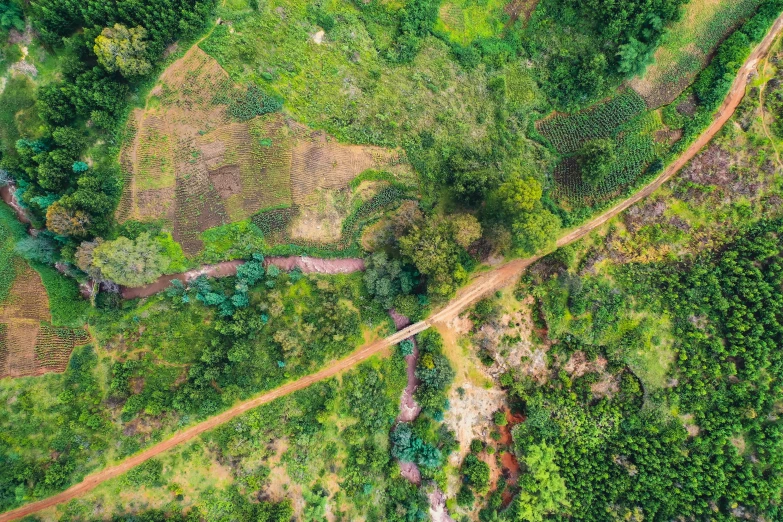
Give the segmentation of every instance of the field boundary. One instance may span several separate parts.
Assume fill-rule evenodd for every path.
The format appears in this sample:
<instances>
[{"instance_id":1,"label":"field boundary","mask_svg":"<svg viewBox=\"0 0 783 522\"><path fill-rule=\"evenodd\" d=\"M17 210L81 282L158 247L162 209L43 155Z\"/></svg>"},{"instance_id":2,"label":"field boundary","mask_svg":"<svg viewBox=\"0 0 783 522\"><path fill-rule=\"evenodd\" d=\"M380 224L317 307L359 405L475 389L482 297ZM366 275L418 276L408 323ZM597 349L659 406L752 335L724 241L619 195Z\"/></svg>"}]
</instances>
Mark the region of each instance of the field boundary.
<instances>
[{"instance_id":1,"label":"field boundary","mask_svg":"<svg viewBox=\"0 0 783 522\"><path fill-rule=\"evenodd\" d=\"M427 319L409 326L392 335L361 347L346 358L337 361L319 371L283 385L249 400L242 402L223 412L175 434L171 437L119 463L88 476L81 482L60 493L0 514L0 522L9 522L71 500L88 492L107 480L115 478L142 463L178 445L188 441L257 407L334 376L374 356L383 354L389 347L429 328L436 323L442 323L457 316L482 297L506 285L517 277L528 267L547 253L543 253L529 258L513 260L477 276L465 287L443 308ZM556 241L556 247L562 247L584 237L632 205L650 195L674 175L704 147L723 127L731 117L744 96L748 77L755 71L759 61L768 51L783 27L783 14L776 20L765 37L755 48L740 69L727 96L712 122L687 149L654 180L637 193L581 226L569 232Z\"/></svg>"}]
</instances>

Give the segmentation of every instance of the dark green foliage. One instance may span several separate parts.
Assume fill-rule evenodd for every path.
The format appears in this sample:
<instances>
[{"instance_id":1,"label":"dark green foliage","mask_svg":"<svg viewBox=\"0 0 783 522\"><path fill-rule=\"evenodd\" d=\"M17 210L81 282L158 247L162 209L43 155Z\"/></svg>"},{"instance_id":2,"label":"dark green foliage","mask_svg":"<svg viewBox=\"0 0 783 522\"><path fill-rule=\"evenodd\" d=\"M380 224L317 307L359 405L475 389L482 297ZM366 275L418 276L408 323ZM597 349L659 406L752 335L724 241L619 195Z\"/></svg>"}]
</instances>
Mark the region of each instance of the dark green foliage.
<instances>
[{"instance_id":1,"label":"dark green foliage","mask_svg":"<svg viewBox=\"0 0 783 522\"><path fill-rule=\"evenodd\" d=\"M399 239L400 249L404 260L415 266L419 273L427 277L427 289L429 294L441 298L446 298L452 295L460 285L466 282L468 274L466 267L471 268L473 262L464 249L457 242L456 236L459 231L454 229L452 222L444 220L428 220L422 223L418 223L411 227L406 234Z\"/></svg>"},{"instance_id":2,"label":"dark green foliage","mask_svg":"<svg viewBox=\"0 0 783 522\"><path fill-rule=\"evenodd\" d=\"M366 261L366 268L364 276L364 281L369 294L380 303L383 308L388 310L394 308L396 298L410 294L417 283L417 274L414 268L408 265L403 265L399 259L389 259L386 253L382 251L371 255Z\"/></svg>"},{"instance_id":3,"label":"dark green foliage","mask_svg":"<svg viewBox=\"0 0 783 522\"><path fill-rule=\"evenodd\" d=\"M214 0L148 0L112 1L104 2L96 0L83 1L65 0L34 0L31 6L34 25L44 40L53 45L59 43L60 37L68 36L80 27L105 27L114 23L120 23L128 27L142 26L147 30L151 44L150 55L159 55L168 43L179 35L191 36L203 26L214 6Z\"/></svg>"},{"instance_id":4,"label":"dark green foliage","mask_svg":"<svg viewBox=\"0 0 783 522\"><path fill-rule=\"evenodd\" d=\"M405 339L399 343L399 347L400 353L404 358L408 356L413 355L414 351L414 345L413 341L409 339Z\"/></svg>"},{"instance_id":5,"label":"dark green foliage","mask_svg":"<svg viewBox=\"0 0 783 522\"><path fill-rule=\"evenodd\" d=\"M447 408L447 393L455 377L455 373L448 359L443 353L443 343L442 338L436 330L428 330L417 335L417 340L420 354L416 369L416 376L422 383L417 387L414 397L417 402L421 405L424 412L434 416L439 416L443 410Z\"/></svg>"},{"instance_id":6,"label":"dark green foliage","mask_svg":"<svg viewBox=\"0 0 783 522\"><path fill-rule=\"evenodd\" d=\"M616 160L616 145L613 140L607 139L597 139L586 143L579 152L578 161L580 165L582 178L585 184L594 187L600 186L609 175Z\"/></svg>"},{"instance_id":7,"label":"dark green foliage","mask_svg":"<svg viewBox=\"0 0 783 522\"><path fill-rule=\"evenodd\" d=\"M540 2L525 32L523 43L529 55L541 64L538 69L540 81L555 102L562 107L574 107L596 98L618 84L624 77L641 72L658 45L665 26L680 16L679 8L686 0L633 0L621 2L610 0L545 0Z\"/></svg>"},{"instance_id":8,"label":"dark green foliage","mask_svg":"<svg viewBox=\"0 0 783 522\"><path fill-rule=\"evenodd\" d=\"M462 485L457 494L456 499L458 505L462 507L472 507L475 501L475 497L472 490L466 485Z\"/></svg>"},{"instance_id":9,"label":"dark green foliage","mask_svg":"<svg viewBox=\"0 0 783 522\"><path fill-rule=\"evenodd\" d=\"M470 313L470 318L474 325L474 328L478 329L483 325L490 323L500 318L501 312L501 308L497 300L492 298L485 298L475 304Z\"/></svg>"},{"instance_id":10,"label":"dark green foliage","mask_svg":"<svg viewBox=\"0 0 783 522\"><path fill-rule=\"evenodd\" d=\"M388 52L388 57L392 62L407 63L413 60L419 51L423 38L430 34L437 19L440 0L408 0L405 6L399 13L399 28L394 45Z\"/></svg>"},{"instance_id":11,"label":"dark green foliage","mask_svg":"<svg viewBox=\"0 0 783 522\"><path fill-rule=\"evenodd\" d=\"M776 347L783 331L778 315L783 306L782 222L762 222L720 253L704 253L686 264L626 265L615 270L614 277L620 288L590 277L568 283L569 291L564 295L552 295L545 305L546 315L557 336L559 315L573 313L566 342L573 335L604 342L609 371L616 373L620 390L612 396L596 400L589 388L599 377L590 373L573 380L562 371L558 379L538 388L521 381L511 386L526 405L528 419L513 430L517 454L523 457L531 446L545 443L555 451L555 462L567 487L571 517L582 520L604 520L604 512L625 516L638 509L645 519L666 520L678 517L728 519L738 506L754 517L774 519L780 515L782 461L778 457L783 441L783 430L771 415L783 390L783 359ZM626 367L641 342L631 331L617 340L623 309L629 308L631 295L641 310L658 315L666 312L672 316L674 345L679 360L671 375L677 381L673 387L654 392ZM689 436L681 420L666 413L674 408L693 417L688 422L700 428L697 434ZM593 315L592 324L583 320Z\"/></svg>"},{"instance_id":12,"label":"dark green foliage","mask_svg":"<svg viewBox=\"0 0 783 522\"><path fill-rule=\"evenodd\" d=\"M481 460L474 454L470 453L465 458L462 464L461 471L464 477L465 483L480 493L485 493L489 486L489 468L488 464Z\"/></svg>"},{"instance_id":13,"label":"dark green foliage","mask_svg":"<svg viewBox=\"0 0 783 522\"><path fill-rule=\"evenodd\" d=\"M12 29L15 29L19 31L23 31L25 27L24 15L20 7L13 0L4 0L0 2L0 35Z\"/></svg>"},{"instance_id":14,"label":"dark green foliage","mask_svg":"<svg viewBox=\"0 0 783 522\"><path fill-rule=\"evenodd\" d=\"M279 97L271 96L262 91L257 85L251 83L243 93L236 93L230 96L220 95L216 97L215 102L221 104L228 104L227 110L229 115L241 121L245 121L261 115L267 114L281 110L284 102Z\"/></svg>"},{"instance_id":15,"label":"dark green foliage","mask_svg":"<svg viewBox=\"0 0 783 522\"><path fill-rule=\"evenodd\" d=\"M347 414L359 419L358 425L369 433L389 430L400 407L388 398L386 392L389 383L377 369L364 365L347 374L343 381L343 390L344 396L343 403Z\"/></svg>"},{"instance_id":16,"label":"dark green foliage","mask_svg":"<svg viewBox=\"0 0 783 522\"><path fill-rule=\"evenodd\" d=\"M144 486L153 488L161 486L162 471L163 467L162 462L157 459L152 459L146 461L130 470L121 478L124 485L137 488Z\"/></svg>"},{"instance_id":17,"label":"dark green foliage","mask_svg":"<svg viewBox=\"0 0 783 522\"><path fill-rule=\"evenodd\" d=\"M391 433L391 456L404 462L413 462L425 468L435 469L442 465L443 455L441 451L436 447L426 442L419 436L414 431L409 423L399 423Z\"/></svg>"}]
</instances>

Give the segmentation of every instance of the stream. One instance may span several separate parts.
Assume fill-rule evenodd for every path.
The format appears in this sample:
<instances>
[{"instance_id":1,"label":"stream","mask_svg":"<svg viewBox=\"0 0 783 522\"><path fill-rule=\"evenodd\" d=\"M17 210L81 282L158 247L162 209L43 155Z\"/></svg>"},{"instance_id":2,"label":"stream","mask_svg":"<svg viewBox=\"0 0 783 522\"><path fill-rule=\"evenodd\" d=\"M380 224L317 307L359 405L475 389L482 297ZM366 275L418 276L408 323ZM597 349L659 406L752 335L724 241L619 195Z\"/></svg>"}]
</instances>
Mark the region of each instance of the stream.
<instances>
[{"instance_id":1,"label":"stream","mask_svg":"<svg viewBox=\"0 0 783 522\"><path fill-rule=\"evenodd\" d=\"M415 337L409 337L414 346L413 354L405 356L407 377L407 385L401 396L400 403L400 412L395 421L399 422L413 422L421 412L421 406L414 400L414 393L420 382L415 373L419 352ZM445 503L446 499L445 495L436 485L434 491L428 494L430 505L430 517L433 522L455 522L448 514ZM398 461L403 478L418 486L421 484L421 474L417 465L413 462ZM399 331L411 324L410 319L398 313L393 309L388 311L395 324L395 328Z\"/></svg>"},{"instance_id":2,"label":"stream","mask_svg":"<svg viewBox=\"0 0 783 522\"><path fill-rule=\"evenodd\" d=\"M120 294L125 299L131 299L148 297L165 290L170 286L172 281L176 279L186 283L202 275L215 278L227 277L236 275L238 267L246 262L242 260L234 260L211 265L206 265L183 273L160 276L155 282L139 287L121 287ZM300 256L270 256L263 259L266 267L273 265L284 271L290 271L298 268L304 273L345 274L365 270L364 260L358 258L330 259L315 258Z\"/></svg>"}]
</instances>

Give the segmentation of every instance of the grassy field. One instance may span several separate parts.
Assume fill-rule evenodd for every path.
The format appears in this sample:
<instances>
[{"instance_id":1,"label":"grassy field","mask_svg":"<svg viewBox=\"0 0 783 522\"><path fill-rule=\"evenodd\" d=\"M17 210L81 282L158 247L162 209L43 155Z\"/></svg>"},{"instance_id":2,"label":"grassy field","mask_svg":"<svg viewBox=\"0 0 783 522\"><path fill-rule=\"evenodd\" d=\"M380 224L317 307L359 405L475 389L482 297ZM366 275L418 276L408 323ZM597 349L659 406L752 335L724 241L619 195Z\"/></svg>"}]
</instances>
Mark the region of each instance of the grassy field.
<instances>
[{"instance_id":1,"label":"grassy field","mask_svg":"<svg viewBox=\"0 0 783 522\"><path fill-rule=\"evenodd\" d=\"M435 27L436 31L440 31L448 35L450 39L463 45L471 43L475 38L498 36L501 32L509 16L504 9L507 3L503 0L462 0L443 2L440 7L439 16Z\"/></svg>"},{"instance_id":2,"label":"grassy field","mask_svg":"<svg viewBox=\"0 0 783 522\"><path fill-rule=\"evenodd\" d=\"M654 55L654 64L650 66L642 77L633 79L629 83L645 100L650 108L655 108L670 103L693 81L696 75L706 63L710 55L720 42L752 15L762 0L692 0L685 5L682 18L665 32L664 42Z\"/></svg>"},{"instance_id":3,"label":"grassy field","mask_svg":"<svg viewBox=\"0 0 783 522\"><path fill-rule=\"evenodd\" d=\"M235 82L256 82L285 99L285 110L301 123L327 131L345 142L391 146L402 145L403 138L426 130L438 137L448 136L480 138L485 132L492 119L481 122L481 115L488 112L489 102L486 98L486 80L482 70L464 71L450 57L446 44L434 38L427 38L419 55L410 65L391 66L379 55L392 36L389 27L363 23L354 4L343 0L331 2L326 10L336 21L319 45L312 39L319 29L308 13L308 3L301 0L291 2L271 1L253 10L246 1L237 0L217 13L228 23L217 28L200 46L221 64Z\"/></svg>"}]
</instances>

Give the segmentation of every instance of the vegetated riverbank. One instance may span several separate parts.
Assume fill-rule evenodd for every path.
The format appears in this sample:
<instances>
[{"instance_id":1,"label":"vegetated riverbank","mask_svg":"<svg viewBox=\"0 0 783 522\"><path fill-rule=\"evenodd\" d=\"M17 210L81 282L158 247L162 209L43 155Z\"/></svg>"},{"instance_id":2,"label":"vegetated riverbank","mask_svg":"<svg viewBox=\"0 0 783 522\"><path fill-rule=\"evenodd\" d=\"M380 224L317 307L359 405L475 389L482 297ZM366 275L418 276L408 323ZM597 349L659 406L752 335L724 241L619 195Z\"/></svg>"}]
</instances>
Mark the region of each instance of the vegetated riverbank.
<instances>
[{"instance_id":1,"label":"vegetated riverbank","mask_svg":"<svg viewBox=\"0 0 783 522\"><path fill-rule=\"evenodd\" d=\"M152 283L141 287L121 287L121 296L125 299L131 299L147 297L163 291L170 286L173 279L186 283L202 275L215 278L227 277L236 275L238 267L246 262L241 260L234 260L211 265L205 265L199 268L182 273L162 276ZM282 270L287 271L298 269L305 273L340 274L346 274L365 270L364 260L357 258L333 259L324 259L299 256L291 256L285 257L271 256L264 259L264 265L268 267L273 265Z\"/></svg>"},{"instance_id":2,"label":"vegetated riverbank","mask_svg":"<svg viewBox=\"0 0 783 522\"><path fill-rule=\"evenodd\" d=\"M421 412L421 406L414 400L414 393L420 382L415 373L419 355L418 345L414 336L407 339L413 342L413 353L406 356L407 385L402 394L400 404L400 412L397 418L397 422L413 422ZM428 494L430 505L430 518L435 522L455 522L448 514L445 504L446 497L437 485L432 492ZM417 486L421 484L421 473L416 463L400 461L399 463L401 474L404 478ZM403 330L412 323L409 319L392 309L389 313L398 331Z\"/></svg>"}]
</instances>

